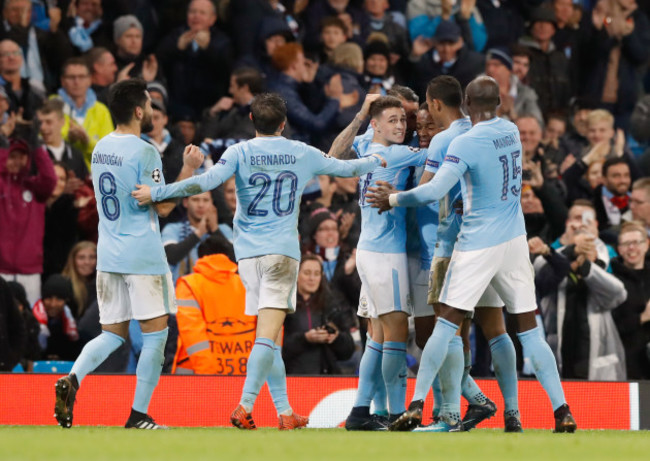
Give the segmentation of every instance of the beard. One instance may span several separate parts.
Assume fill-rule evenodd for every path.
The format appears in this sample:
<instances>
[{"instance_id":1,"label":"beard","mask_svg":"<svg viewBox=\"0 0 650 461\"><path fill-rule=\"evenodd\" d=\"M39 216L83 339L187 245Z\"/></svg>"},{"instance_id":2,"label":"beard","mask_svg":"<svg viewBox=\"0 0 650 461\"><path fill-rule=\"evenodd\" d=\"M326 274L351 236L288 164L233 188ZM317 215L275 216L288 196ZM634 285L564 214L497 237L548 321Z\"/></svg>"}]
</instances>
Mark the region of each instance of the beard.
<instances>
[{"instance_id":1,"label":"beard","mask_svg":"<svg viewBox=\"0 0 650 461\"><path fill-rule=\"evenodd\" d=\"M145 116L141 121L141 132L145 133L149 133L150 132L154 129L152 121L152 117L149 115L150 116Z\"/></svg>"}]
</instances>

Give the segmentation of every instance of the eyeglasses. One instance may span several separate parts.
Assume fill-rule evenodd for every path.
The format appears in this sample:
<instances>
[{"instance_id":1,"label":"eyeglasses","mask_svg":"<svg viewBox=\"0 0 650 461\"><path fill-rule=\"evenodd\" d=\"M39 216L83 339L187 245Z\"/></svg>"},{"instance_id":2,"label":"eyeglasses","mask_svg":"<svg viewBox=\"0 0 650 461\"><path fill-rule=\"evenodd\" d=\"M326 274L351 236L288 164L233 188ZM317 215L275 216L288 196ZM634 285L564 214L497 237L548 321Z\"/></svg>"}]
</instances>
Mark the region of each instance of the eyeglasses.
<instances>
[{"instance_id":1,"label":"eyeglasses","mask_svg":"<svg viewBox=\"0 0 650 461\"><path fill-rule=\"evenodd\" d=\"M79 75L64 75L63 78L71 80L80 80L85 79L90 77L90 75L86 74L81 75L81 74Z\"/></svg>"},{"instance_id":2,"label":"eyeglasses","mask_svg":"<svg viewBox=\"0 0 650 461\"><path fill-rule=\"evenodd\" d=\"M0 57L5 57L16 56L14 57L22 56L22 51L18 50L14 51L11 51L0 53Z\"/></svg>"},{"instance_id":3,"label":"eyeglasses","mask_svg":"<svg viewBox=\"0 0 650 461\"><path fill-rule=\"evenodd\" d=\"M625 242L620 242L619 245L621 247L627 248L628 247L634 246L639 247L645 243L647 243L647 240L635 240L631 241Z\"/></svg>"}]
</instances>

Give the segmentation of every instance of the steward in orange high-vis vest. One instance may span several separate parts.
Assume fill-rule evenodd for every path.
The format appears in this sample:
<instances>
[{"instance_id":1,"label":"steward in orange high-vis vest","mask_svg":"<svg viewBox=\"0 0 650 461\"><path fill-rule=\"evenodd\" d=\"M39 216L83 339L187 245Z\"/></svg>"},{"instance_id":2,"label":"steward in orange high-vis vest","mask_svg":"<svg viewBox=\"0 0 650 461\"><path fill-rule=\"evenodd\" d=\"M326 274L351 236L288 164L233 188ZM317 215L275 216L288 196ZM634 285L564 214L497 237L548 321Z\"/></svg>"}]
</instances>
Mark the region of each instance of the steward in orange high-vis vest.
<instances>
[{"instance_id":1,"label":"steward in orange high-vis vest","mask_svg":"<svg viewBox=\"0 0 650 461\"><path fill-rule=\"evenodd\" d=\"M246 368L248 357L255 341L256 317L245 315L245 289L237 272L237 266L225 254L212 254L199 259L194 268L194 273L180 278L177 283L176 294L178 307L177 320L179 333L177 350L172 373L189 374L246 375Z\"/></svg>"}]
</instances>

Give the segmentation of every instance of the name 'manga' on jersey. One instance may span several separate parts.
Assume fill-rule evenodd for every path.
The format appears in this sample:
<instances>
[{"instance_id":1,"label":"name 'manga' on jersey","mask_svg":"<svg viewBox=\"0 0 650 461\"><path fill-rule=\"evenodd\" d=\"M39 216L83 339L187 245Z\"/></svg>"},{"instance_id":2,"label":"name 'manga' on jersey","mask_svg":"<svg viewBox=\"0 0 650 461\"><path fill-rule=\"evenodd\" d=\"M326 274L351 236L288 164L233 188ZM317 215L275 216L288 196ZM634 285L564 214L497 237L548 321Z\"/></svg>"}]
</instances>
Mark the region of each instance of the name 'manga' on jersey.
<instances>
[{"instance_id":1,"label":"name 'manga' on jersey","mask_svg":"<svg viewBox=\"0 0 650 461\"><path fill-rule=\"evenodd\" d=\"M136 199L131 196L136 184L144 184L152 186L165 183L162 173L162 162L159 154L153 146L133 135L111 133L100 140L95 147L91 159L91 170L99 217L99 233L97 263L97 269L104 272L157 275L167 273L169 269L162 243L157 215L152 206L139 206Z\"/></svg>"},{"instance_id":2,"label":"name 'manga' on jersey","mask_svg":"<svg viewBox=\"0 0 650 461\"><path fill-rule=\"evenodd\" d=\"M369 187L374 187L377 180L389 182L399 190L404 190L410 172L409 167L424 165L426 158L426 150L421 150L401 145L384 146L378 143L364 143L365 137L361 136L357 138L363 141L354 143L358 155L363 158L374 154L378 154L385 158L388 166L360 176L359 191L359 203L361 210L362 223L361 232L357 248L364 250L382 253L406 253L406 209L397 208L381 214L366 201L365 195Z\"/></svg>"},{"instance_id":3,"label":"name 'manga' on jersey","mask_svg":"<svg viewBox=\"0 0 650 461\"><path fill-rule=\"evenodd\" d=\"M381 163L377 157L348 161L343 161L332 158L317 149L297 141L288 140L280 136L263 136L229 147L218 162L205 173L174 184L151 188L152 201L197 194L214 189L235 173L238 205L233 222L234 234L234 247L237 260L271 254L279 254L300 260L300 252L297 225L300 201L305 185L315 175L325 175L349 177L359 176L375 169Z\"/></svg>"}]
</instances>

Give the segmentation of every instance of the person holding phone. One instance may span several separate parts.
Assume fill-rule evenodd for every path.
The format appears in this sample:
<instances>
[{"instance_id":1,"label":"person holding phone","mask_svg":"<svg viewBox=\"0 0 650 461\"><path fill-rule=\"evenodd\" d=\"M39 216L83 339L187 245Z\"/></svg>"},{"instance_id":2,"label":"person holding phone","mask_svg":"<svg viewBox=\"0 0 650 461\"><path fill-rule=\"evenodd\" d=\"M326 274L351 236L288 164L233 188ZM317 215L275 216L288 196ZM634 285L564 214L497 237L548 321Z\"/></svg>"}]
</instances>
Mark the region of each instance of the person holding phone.
<instances>
[{"instance_id":1,"label":"person holding phone","mask_svg":"<svg viewBox=\"0 0 650 461\"><path fill-rule=\"evenodd\" d=\"M307 254L302 257L298 274L297 289L297 306L295 315L287 317L284 324L284 338L283 353L287 374L342 374L337 362L351 357L355 349L354 341L349 331L345 328L337 308L340 304L330 291L323 273L323 268L320 257L312 254Z\"/></svg>"}]
</instances>

